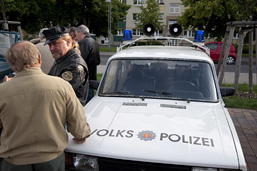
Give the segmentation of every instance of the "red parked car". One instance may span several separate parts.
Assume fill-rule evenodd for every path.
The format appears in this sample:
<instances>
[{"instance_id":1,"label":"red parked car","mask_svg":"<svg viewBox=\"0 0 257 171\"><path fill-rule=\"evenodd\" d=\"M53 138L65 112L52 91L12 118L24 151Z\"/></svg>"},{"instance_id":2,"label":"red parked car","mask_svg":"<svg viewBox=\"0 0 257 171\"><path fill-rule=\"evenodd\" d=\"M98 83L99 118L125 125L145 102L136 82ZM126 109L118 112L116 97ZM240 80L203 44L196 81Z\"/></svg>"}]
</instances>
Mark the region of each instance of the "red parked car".
<instances>
[{"instance_id":1,"label":"red parked car","mask_svg":"<svg viewBox=\"0 0 257 171\"><path fill-rule=\"evenodd\" d=\"M207 43L204 45L210 49L210 56L214 62L218 62L219 61L219 57L222 49L223 42L209 42L211 43ZM231 45L227 61L227 64L234 64L237 58L236 54L236 50L234 46L231 43Z\"/></svg>"}]
</instances>

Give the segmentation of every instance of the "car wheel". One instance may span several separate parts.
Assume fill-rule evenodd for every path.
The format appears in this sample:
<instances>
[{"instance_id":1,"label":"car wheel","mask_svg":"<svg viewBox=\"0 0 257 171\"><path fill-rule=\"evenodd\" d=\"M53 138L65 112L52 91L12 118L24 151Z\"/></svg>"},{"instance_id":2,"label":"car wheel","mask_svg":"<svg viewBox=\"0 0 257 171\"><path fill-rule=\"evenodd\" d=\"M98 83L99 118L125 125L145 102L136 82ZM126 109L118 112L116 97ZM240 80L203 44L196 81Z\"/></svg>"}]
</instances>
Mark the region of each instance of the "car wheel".
<instances>
[{"instance_id":1,"label":"car wheel","mask_svg":"<svg viewBox=\"0 0 257 171\"><path fill-rule=\"evenodd\" d=\"M227 64L232 65L230 64L234 64L235 60L236 59L232 56L228 56L227 60Z\"/></svg>"}]
</instances>

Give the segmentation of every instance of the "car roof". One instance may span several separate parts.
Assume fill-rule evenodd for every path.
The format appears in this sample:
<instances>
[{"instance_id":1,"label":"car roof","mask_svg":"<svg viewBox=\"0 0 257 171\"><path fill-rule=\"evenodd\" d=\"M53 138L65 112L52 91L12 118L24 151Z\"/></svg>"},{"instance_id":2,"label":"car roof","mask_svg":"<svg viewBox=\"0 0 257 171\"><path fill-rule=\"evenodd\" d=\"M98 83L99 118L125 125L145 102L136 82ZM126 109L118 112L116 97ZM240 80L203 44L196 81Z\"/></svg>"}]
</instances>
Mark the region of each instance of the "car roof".
<instances>
[{"instance_id":1,"label":"car roof","mask_svg":"<svg viewBox=\"0 0 257 171\"><path fill-rule=\"evenodd\" d=\"M135 57L137 58L141 58L170 59L195 60L200 60L205 61L211 63L213 63L212 59L204 52L202 50L194 48L195 47L181 46L133 46L118 52L111 57L110 60L117 58L131 58Z\"/></svg>"}]
</instances>

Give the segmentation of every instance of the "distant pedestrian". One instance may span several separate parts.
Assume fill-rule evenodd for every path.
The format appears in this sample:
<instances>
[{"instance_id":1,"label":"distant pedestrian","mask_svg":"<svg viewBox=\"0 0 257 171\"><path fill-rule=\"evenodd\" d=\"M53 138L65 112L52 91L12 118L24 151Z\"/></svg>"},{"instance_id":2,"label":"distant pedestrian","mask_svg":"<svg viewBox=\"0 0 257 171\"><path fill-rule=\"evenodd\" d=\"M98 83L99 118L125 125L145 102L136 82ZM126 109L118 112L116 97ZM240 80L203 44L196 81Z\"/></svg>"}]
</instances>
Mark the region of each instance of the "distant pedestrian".
<instances>
[{"instance_id":1,"label":"distant pedestrian","mask_svg":"<svg viewBox=\"0 0 257 171\"><path fill-rule=\"evenodd\" d=\"M45 35L46 39L45 45L49 45L49 48L55 60L54 64L50 70L49 75L57 76L62 78L67 81L71 84L78 98L83 106L86 104L87 95L89 86L88 76L88 70L87 65L83 58L80 55L77 42L74 41L69 34L69 29L63 26L58 25L42 32Z\"/></svg>"},{"instance_id":2,"label":"distant pedestrian","mask_svg":"<svg viewBox=\"0 0 257 171\"><path fill-rule=\"evenodd\" d=\"M40 68L42 62L40 53L35 45L27 41L22 41L12 45L6 57L9 64L16 73L14 78L4 83L0 84L0 126L2 129L0 151L0 157L3 158L1 169L4 171L65 171L65 159L64 150L68 144L68 136L65 129L65 122L67 122L67 131L73 134L75 143L83 143L90 134L90 129L86 119L84 109L77 98L70 84L62 79L57 77L50 76L43 73Z\"/></svg>"},{"instance_id":3,"label":"distant pedestrian","mask_svg":"<svg viewBox=\"0 0 257 171\"><path fill-rule=\"evenodd\" d=\"M84 25L80 25L76 30L76 40L78 41L81 53L81 55L87 63L89 71L89 80L97 80L97 65L99 65L101 61L100 59L99 46L97 42L90 36L89 29ZM94 89L90 88L89 89L89 90L87 102L91 100L94 96Z\"/></svg>"},{"instance_id":4,"label":"distant pedestrian","mask_svg":"<svg viewBox=\"0 0 257 171\"><path fill-rule=\"evenodd\" d=\"M76 41L76 38L75 40L76 37L76 33L75 35L76 29L76 27L70 27L69 35L73 38L72 39Z\"/></svg>"}]
</instances>

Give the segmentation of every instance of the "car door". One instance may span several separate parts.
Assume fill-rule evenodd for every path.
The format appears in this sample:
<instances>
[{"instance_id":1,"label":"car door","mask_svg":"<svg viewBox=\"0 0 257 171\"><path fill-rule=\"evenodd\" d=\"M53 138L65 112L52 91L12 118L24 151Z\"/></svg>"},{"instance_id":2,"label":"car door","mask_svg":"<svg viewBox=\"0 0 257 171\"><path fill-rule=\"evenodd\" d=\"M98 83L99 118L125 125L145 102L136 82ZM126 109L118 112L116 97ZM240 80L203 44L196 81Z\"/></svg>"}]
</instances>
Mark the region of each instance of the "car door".
<instances>
[{"instance_id":1,"label":"car door","mask_svg":"<svg viewBox=\"0 0 257 171\"><path fill-rule=\"evenodd\" d=\"M211 44L206 44L206 45L210 50L210 57L211 57L213 61L218 61L219 59L220 52L219 49L219 44L217 43L209 43Z\"/></svg>"}]
</instances>

